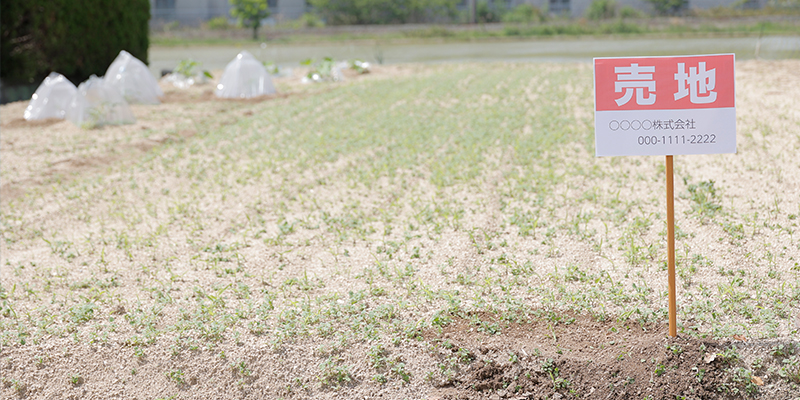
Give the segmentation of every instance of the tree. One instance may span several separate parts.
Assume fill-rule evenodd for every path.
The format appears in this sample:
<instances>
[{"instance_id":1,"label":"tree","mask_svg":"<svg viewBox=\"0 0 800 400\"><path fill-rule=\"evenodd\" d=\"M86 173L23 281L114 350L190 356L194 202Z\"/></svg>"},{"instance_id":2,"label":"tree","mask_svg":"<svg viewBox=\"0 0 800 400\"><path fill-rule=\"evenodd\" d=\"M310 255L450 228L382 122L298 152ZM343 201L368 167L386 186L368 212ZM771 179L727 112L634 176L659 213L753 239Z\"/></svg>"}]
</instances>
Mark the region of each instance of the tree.
<instances>
[{"instance_id":1,"label":"tree","mask_svg":"<svg viewBox=\"0 0 800 400\"><path fill-rule=\"evenodd\" d=\"M81 82L93 74L102 75L121 50L126 50L146 64L148 59L150 6L149 0L32 0L18 1L1 0L0 5L0 76L4 85L40 83L50 72L57 71L76 84Z\"/></svg>"},{"instance_id":2,"label":"tree","mask_svg":"<svg viewBox=\"0 0 800 400\"><path fill-rule=\"evenodd\" d=\"M268 7L267 0L228 0L232 7L231 11L231 15L236 18L242 26L253 29L253 38L255 41L258 37L257 32L261 24L261 20L270 16L271 14Z\"/></svg>"}]
</instances>

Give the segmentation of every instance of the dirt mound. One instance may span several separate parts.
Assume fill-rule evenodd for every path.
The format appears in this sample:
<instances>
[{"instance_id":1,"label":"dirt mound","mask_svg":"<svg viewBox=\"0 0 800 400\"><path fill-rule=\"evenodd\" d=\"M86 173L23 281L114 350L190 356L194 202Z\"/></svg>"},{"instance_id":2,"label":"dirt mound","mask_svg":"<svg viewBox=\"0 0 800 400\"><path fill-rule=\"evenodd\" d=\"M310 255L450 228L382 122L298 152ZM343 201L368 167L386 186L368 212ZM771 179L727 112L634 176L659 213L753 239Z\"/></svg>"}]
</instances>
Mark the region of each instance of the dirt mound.
<instances>
[{"instance_id":1,"label":"dirt mound","mask_svg":"<svg viewBox=\"0 0 800 400\"><path fill-rule=\"evenodd\" d=\"M430 340L439 344L439 359L444 378L433 383L440 389L433 398L446 399L535 399L584 398L599 399L618 398L657 399L674 398L729 399L759 393L765 380L757 376L735 375L735 366L740 360L735 345L684 336L669 338L666 326L641 325L614 321L599 322L587 316L554 316L542 320L511 324L499 334L491 334L497 323L480 322L478 326L468 321L446 327L441 333L431 333ZM463 370L447 372L448 360L455 358L465 361ZM790 394L773 393L768 398L792 398Z\"/></svg>"}]
</instances>

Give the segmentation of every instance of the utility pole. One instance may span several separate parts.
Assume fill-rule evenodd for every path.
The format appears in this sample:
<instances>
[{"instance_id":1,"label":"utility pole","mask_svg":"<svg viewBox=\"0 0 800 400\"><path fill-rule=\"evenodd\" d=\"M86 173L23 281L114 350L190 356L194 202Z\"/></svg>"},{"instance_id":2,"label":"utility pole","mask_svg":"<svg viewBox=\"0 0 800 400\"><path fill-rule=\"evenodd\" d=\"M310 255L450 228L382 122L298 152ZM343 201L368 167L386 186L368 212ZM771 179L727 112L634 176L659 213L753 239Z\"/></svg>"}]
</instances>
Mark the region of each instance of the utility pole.
<instances>
[{"instance_id":1,"label":"utility pole","mask_svg":"<svg viewBox=\"0 0 800 400\"><path fill-rule=\"evenodd\" d=\"M468 0L467 5L469 9L469 23L472 24L476 24L477 22L477 15L476 6L477 0Z\"/></svg>"}]
</instances>

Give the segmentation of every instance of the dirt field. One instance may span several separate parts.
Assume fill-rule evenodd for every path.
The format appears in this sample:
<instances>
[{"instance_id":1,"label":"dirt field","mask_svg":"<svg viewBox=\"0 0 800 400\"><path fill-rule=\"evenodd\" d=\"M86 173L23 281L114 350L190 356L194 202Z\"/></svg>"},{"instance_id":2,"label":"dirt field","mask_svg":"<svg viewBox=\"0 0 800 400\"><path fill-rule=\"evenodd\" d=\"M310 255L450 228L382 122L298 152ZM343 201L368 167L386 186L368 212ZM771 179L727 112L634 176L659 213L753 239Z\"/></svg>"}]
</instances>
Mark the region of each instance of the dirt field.
<instances>
[{"instance_id":1,"label":"dirt field","mask_svg":"<svg viewBox=\"0 0 800 400\"><path fill-rule=\"evenodd\" d=\"M800 61L750 61L737 63L737 154L676 157L676 203L678 223L679 337L667 337L663 158L659 157L593 158L591 66L566 64L501 64L377 67L367 76L348 72L346 82L304 85L296 75L277 79L278 96L244 101L225 101L214 98L211 84L184 90L163 86L166 96L160 106L133 106L137 123L84 131L65 121L26 122L22 118L25 102L0 106L2 246L0 309L0 393L3 399L308 398L377 399L657 399L800 398L800 111Z\"/></svg>"}]
</instances>

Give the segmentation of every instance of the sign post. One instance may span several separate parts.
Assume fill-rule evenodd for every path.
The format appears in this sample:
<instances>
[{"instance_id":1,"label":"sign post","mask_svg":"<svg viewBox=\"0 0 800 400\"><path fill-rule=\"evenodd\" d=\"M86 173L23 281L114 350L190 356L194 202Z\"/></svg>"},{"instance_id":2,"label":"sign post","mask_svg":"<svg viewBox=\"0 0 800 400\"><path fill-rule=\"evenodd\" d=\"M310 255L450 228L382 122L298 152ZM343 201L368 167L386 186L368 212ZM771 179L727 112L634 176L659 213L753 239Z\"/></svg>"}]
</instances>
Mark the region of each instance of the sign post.
<instances>
[{"instance_id":1,"label":"sign post","mask_svg":"<svg viewBox=\"0 0 800 400\"><path fill-rule=\"evenodd\" d=\"M669 333L671 337L677 337L677 319L676 317L677 309L675 273L675 251L674 228L674 186L673 159L673 155L667 155L665 163L666 165L666 187L667 221L668 235L667 233L668 247L668 273Z\"/></svg>"},{"instance_id":2,"label":"sign post","mask_svg":"<svg viewBox=\"0 0 800 400\"><path fill-rule=\"evenodd\" d=\"M594 58L596 156L666 155L666 173L669 309L669 334L673 337L677 336L677 306L675 280L674 200L673 155L736 153L736 133L734 85L734 54L654 57Z\"/></svg>"}]
</instances>

